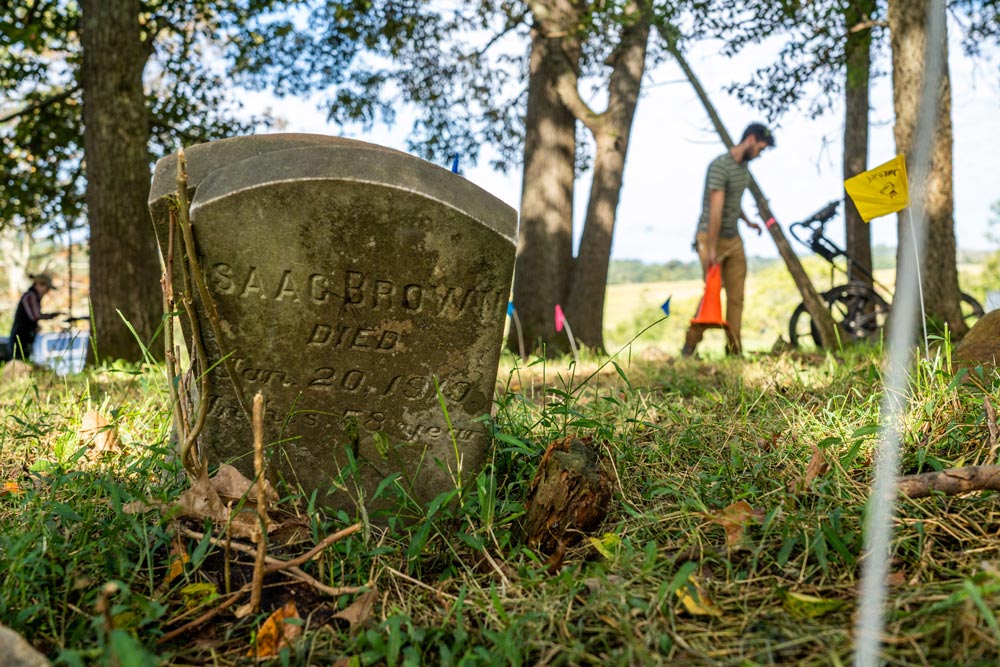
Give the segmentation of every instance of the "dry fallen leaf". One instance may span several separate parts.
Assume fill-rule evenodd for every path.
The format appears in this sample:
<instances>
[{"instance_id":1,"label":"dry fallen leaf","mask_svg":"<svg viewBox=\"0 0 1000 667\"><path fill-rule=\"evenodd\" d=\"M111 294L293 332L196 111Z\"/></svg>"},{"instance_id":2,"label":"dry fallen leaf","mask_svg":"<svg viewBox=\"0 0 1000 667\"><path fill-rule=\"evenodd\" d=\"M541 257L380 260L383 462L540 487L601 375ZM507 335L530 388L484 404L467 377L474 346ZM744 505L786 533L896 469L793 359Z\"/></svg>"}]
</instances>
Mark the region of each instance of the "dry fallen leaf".
<instances>
[{"instance_id":1,"label":"dry fallen leaf","mask_svg":"<svg viewBox=\"0 0 1000 667\"><path fill-rule=\"evenodd\" d=\"M0 487L0 495L11 494L15 495L23 493L23 491L16 481L8 481L3 483L2 487Z\"/></svg>"},{"instance_id":2,"label":"dry fallen leaf","mask_svg":"<svg viewBox=\"0 0 1000 667\"><path fill-rule=\"evenodd\" d=\"M589 537L589 541L594 548L606 559L611 560L617 552L621 542L620 537L613 533L606 533L601 537Z\"/></svg>"},{"instance_id":3,"label":"dry fallen leaf","mask_svg":"<svg viewBox=\"0 0 1000 667\"><path fill-rule=\"evenodd\" d=\"M373 589L360 594L356 600L346 608L333 616L332 618L346 620L352 629L360 625L365 623L373 617L374 613L375 605L378 599L378 591Z\"/></svg>"},{"instance_id":4,"label":"dry fallen leaf","mask_svg":"<svg viewBox=\"0 0 1000 667\"><path fill-rule=\"evenodd\" d=\"M294 600L291 600L271 614L261 627L257 634L255 644L246 655L260 659L278 655L282 647L288 646L301 632L300 620Z\"/></svg>"},{"instance_id":5,"label":"dry fallen leaf","mask_svg":"<svg viewBox=\"0 0 1000 667\"><path fill-rule=\"evenodd\" d=\"M175 537L172 544L169 565L169 569L164 584L168 584L183 573L185 564L189 562L190 558L184 545L179 535Z\"/></svg>"},{"instance_id":6,"label":"dry fallen leaf","mask_svg":"<svg viewBox=\"0 0 1000 667\"><path fill-rule=\"evenodd\" d=\"M907 583L907 578L905 572L901 571L896 571L889 573L886 579L886 583L890 586L901 586Z\"/></svg>"},{"instance_id":7,"label":"dry fallen leaf","mask_svg":"<svg viewBox=\"0 0 1000 667\"><path fill-rule=\"evenodd\" d=\"M676 592L682 603L685 609L689 614L697 616L709 616L722 617L722 612L707 596L696 578L692 575L688 579Z\"/></svg>"},{"instance_id":8,"label":"dry fallen leaf","mask_svg":"<svg viewBox=\"0 0 1000 667\"><path fill-rule=\"evenodd\" d=\"M746 535L746 528L750 522L763 520L764 512L760 510L755 510L745 501L736 501L720 511L706 514L710 521L721 525L725 530L727 547L733 549L748 547L748 539Z\"/></svg>"},{"instance_id":9,"label":"dry fallen leaf","mask_svg":"<svg viewBox=\"0 0 1000 667\"><path fill-rule=\"evenodd\" d=\"M803 480L804 486L807 487L816 479L829 471L830 465L822 449L815 444L811 444L813 452Z\"/></svg>"},{"instance_id":10,"label":"dry fallen leaf","mask_svg":"<svg viewBox=\"0 0 1000 667\"><path fill-rule=\"evenodd\" d=\"M245 498L250 503L256 503L257 496L256 483L248 479L233 466L226 464L220 466L215 476L211 478L211 483L224 503L229 501L237 502ZM268 502L277 502L279 497L268 481L264 479L264 488Z\"/></svg>"},{"instance_id":11,"label":"dry fallen leaf","mask_svg":"<svg viewBox=\"0 0 1000 667\"><path fill-rule=\"evenodd\" d=\"M81 419L81 424L77 434L82 444L88 447L88 458L108 452L120 452L119 440L117 430L113 423L104 415L99 412L91 410L85 413Z\"/></svg>"},{"instance_id":12,"label":"dry fallen leaf","mask_svg":"<svg viewBox=\"0 0 1000 667\"><path fill-rule=\"evenodd\" d=\"M203 470L197 479L192 482L191 487L180 496L175 505L179 517L202 519L207 517L212 519L217 524L224 524L229 520L230 510L224 506L217 492L208 477L207 472Z\"/></svg>"},{"instance_id":13,"label":"dry fallen leaf","mask_svg":"<svg viewBox=\"0 0 1000 667\"><path fill-rule=\"evenodd\" d=\"M829 599L791 591L786 591L784 595L783 607L792 617L797 619L816 618L838 609L846 602L839 599Z\"/></svg>"},{"instance_id":14,"label":"dry fallen leaf","mask_svg":"<svg viewBox=\"0 0 1000 667\"><path fill-rule=\"evenodd\" d=\"M812 444L812 454L804 474L800 477L788 481L786 487L789 493L800 493L809 488L814 481L825 474L830 470L830 465L823 450L815 444Z\"/></svg>"}]
</instances>

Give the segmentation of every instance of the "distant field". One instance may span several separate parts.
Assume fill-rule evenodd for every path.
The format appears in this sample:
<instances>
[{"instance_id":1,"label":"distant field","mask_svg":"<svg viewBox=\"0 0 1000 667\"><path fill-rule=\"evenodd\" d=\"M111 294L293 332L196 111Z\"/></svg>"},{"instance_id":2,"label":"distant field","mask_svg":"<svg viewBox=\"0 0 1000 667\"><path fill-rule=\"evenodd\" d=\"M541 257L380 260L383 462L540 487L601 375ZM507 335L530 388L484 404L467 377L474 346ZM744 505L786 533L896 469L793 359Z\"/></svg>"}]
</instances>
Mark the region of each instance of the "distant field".
<instances>
[{"instance_id":1,"label":"distant field","mask_svg":"<svg viewBox=\"0 0 1000 667\"><path fill-rule=\"evenodd\" d=\"M641 350L653 347L669 355L678 355L683 342L684 333L702 295L703 285L699 280L641 283L608 286L605 313L606 342L612 352L628 342L645 327L663 317L660 306L671 295L671 314L668 319L654 326L633 343L634 349ZM788 320L801 299L793 280L785 267L781 265L752 273L748 276L743 328L743 340L746 351L769 351L780 336L787 340ZM963 265L959 268L963 289L982 302L986 298L981 288L981 265ZM814 258L806 258L804 265L818 291L824 291L832 285L828 265ZM723 354L725 340L722 331L710 330L698 352L704 354ZM876 279L890 288L894 288L895 270L876 271ZM836 285L844 281L838 275Z\"/></svg>"}]
</instances>

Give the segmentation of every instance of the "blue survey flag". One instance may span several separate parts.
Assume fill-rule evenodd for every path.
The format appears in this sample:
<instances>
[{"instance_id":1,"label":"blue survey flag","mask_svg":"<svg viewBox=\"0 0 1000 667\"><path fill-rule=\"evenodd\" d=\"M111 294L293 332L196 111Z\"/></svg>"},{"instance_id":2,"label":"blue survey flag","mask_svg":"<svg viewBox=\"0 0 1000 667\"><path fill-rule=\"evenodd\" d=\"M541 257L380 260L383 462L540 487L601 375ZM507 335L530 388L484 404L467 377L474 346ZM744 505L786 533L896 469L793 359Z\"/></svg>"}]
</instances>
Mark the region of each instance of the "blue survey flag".
<instances>
[{"instance_id":1,"label":"blue survey flag","mask_svg":"<svg viewBox=\"0 0 1000 667\"><path fill-rule=\"evenodd\" d=\"M453 160L451 168L452 172L457 174L459 170L459 154L455 154Z\"/></svg>"},{"instance_id":2,"label":"blue survey flag","mask_svg":"<svg viewBox=\"0 0 1000 667\"><path fill-rule=\"evenodd\" d=\"M672 296L671 294L661 306L661 308L667 317L670 315L670 303Z\"/></svg>"},{"instance_id":3,"label":"blue survey flag","mask_svg":"<svg viewBox=\"0 0 1000 667\"><path fill-rule=\"evenodd\" d=\"M515 309L512 301L509 301L507 311L507 315L508 317L512 317Z\"/></svg>"}]
</instances>

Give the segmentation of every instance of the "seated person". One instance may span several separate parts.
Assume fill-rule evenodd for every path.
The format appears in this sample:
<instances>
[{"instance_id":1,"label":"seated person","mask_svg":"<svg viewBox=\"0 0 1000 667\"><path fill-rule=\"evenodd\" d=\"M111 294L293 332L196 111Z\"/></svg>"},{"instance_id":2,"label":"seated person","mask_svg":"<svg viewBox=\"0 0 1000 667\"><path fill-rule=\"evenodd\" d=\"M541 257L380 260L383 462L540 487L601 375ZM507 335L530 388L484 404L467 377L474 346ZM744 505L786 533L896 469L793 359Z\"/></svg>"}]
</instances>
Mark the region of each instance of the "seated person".
<instances>
[{"instance_id":1,"label":"seated person","mask_svg":"<svg viewBox=\"0 0 1000 667\"><path fill-rule=\"evenodd\" d=\"M42 313L41 308L41 299L54 288L51 277L46 272L29 276L34 280L32 286L23 294L19 300L10 334L9 347L10 358L26 360L30 359L35 338L39 330L39 321L57 317L61 313Z\"/></svg>"}]
</instances>

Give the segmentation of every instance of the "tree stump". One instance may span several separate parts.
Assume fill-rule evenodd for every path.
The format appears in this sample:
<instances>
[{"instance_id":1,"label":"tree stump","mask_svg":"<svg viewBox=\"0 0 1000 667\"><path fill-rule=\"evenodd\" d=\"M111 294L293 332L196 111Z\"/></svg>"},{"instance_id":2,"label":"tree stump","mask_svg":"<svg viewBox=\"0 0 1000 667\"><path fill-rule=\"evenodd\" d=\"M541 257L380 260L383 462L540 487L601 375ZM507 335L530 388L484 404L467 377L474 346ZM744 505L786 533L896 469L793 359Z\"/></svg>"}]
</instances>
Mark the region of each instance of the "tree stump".
<instances>
[{"instance_id":1,"label":"tree stump","mask_svg":"<svg viewBox=\"0 0 1000 667\"><path fill-rule=\"evenodd\" d=\"M561 562L566 548L578 542L584 535L597 529L607 515L613 487L610 477L600 462L599 450L590 438L580 439L569 437L551 442L540 462L528 492L524 524L526 544L549 556L550 569L557 569Z\"/></svg>"}]
</instances>

